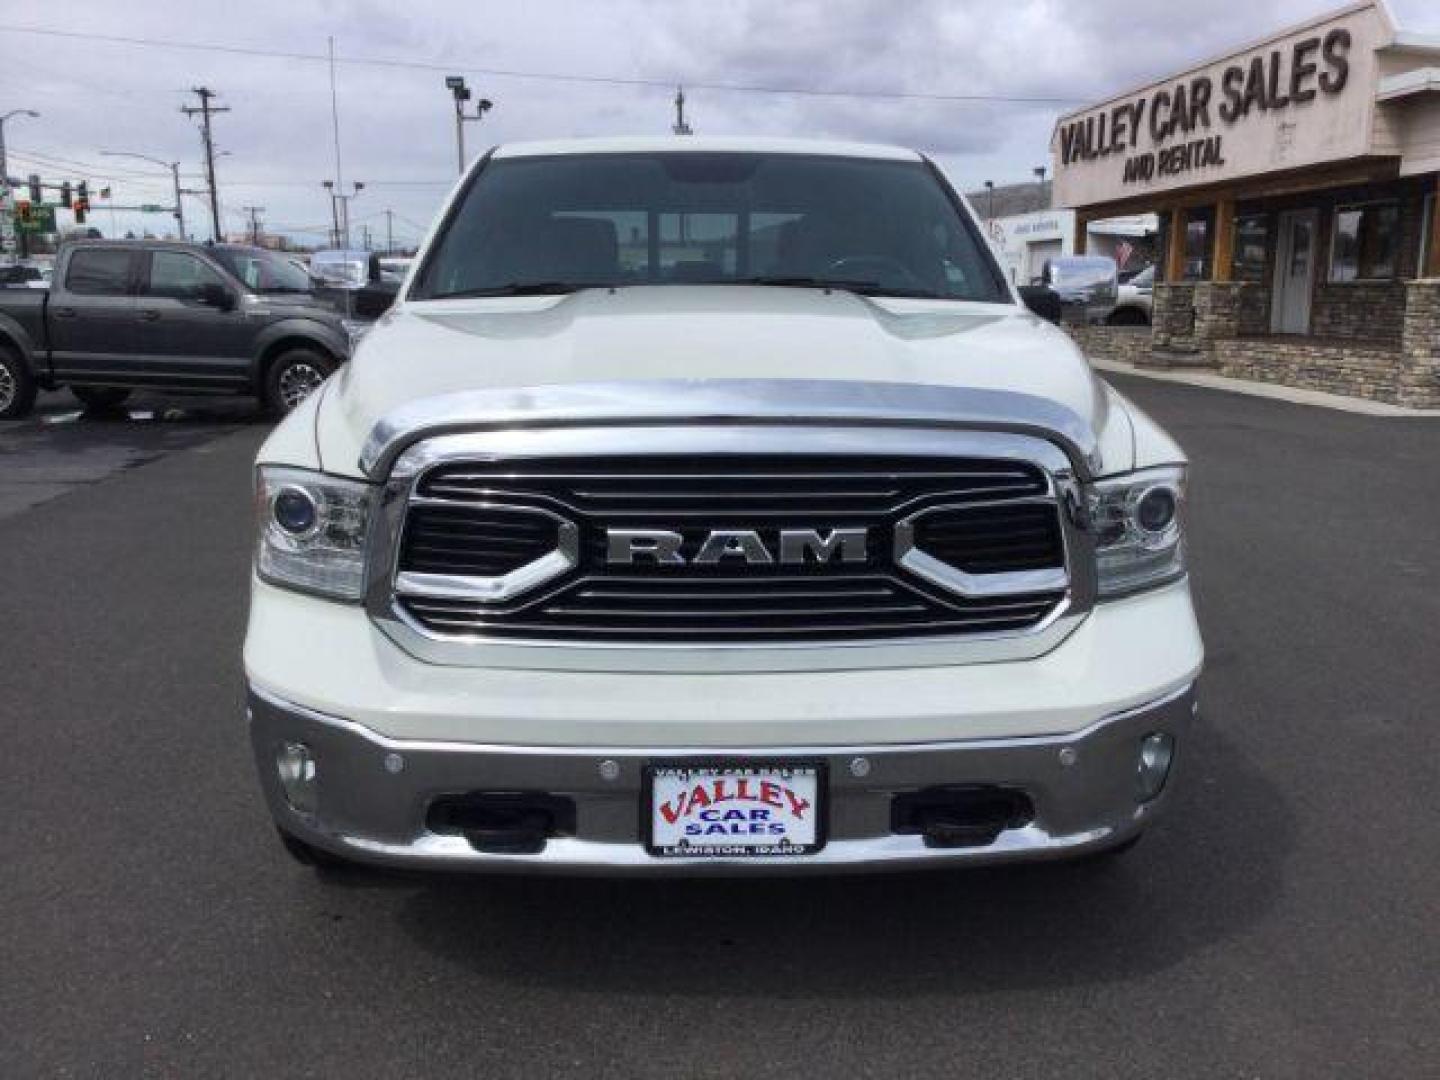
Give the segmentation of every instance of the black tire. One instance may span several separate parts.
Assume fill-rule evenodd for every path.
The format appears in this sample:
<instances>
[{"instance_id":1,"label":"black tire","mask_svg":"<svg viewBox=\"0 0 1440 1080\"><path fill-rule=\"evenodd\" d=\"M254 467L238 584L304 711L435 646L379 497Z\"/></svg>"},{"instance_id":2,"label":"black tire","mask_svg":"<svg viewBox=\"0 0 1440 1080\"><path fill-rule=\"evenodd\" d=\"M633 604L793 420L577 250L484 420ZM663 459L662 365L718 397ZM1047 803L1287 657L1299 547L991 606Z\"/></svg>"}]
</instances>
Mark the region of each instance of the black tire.
<instances>
[{"instance_id":1,"label":"black tire","mask_svg":"<svg viewBox=\"0 0 1440 1080\"><path fill-rule=\"evenodd\" d=\"M1122 326L1144 326L1150 324L1150 320L1143 310L1135 307L1122 307L1113 311L1107 320L1109 325Z\"/></svg>"},{"instance_id":2,"label":"black tire","mask_svg":"<svg viewBox=\"0 0 1440 1080\"><path fill-rule=\"evenodd\" d=\"M38 388L35 379L23 357L17 351L0 345L0 420L21 418L27 415L33 407Z\"/></svg>"},{"instance_id":3,"label":"black tire","mask_svg":"<svg viewBox=\"0 0 1440 1080\"><path fill-rule=\"evenodd\" d=\"M124 402L132 394L129 388L86 386L70 386L70 391L87 409L104 410L115 408Z\"/></svg>"},{"instance_id":4,"label":"black tire","mask_svg":"<svg viewBox=\"0 0 1440 1080\"><path fill-rule=\"evenodd\" d=\"M331 357L313 349L298 348L284 352L272 361L266 373L264 403L273 416L286 416L336 370L337 364Z\"/></svg>"}]
</instances>

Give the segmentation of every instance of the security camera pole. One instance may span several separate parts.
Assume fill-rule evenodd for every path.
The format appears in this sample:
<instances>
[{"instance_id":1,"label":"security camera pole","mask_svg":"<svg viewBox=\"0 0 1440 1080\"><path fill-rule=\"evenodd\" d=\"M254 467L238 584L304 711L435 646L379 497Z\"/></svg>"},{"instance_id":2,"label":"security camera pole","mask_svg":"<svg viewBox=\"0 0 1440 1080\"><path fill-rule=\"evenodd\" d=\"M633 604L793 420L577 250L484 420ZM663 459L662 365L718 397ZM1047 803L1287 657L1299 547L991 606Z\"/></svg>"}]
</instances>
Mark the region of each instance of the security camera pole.
<instances>
[{"instance_id":1,"label":"security camera pole","mask_svg":"<svg viewBox=\"0 0 1440 1080\"><path fill-rule=\"evenodd\" d=\"M448 76L445 81L445 86L451 91L454 100L457 144L457 162L459 174L463 175L466 167L466 158L464 142L464 123L478 121L493 107L491 100L482 98L478 101L473 115L466 113L465 104L471 97L471 92L467 85L463 76Z\"/></svg>"}]
</instances>

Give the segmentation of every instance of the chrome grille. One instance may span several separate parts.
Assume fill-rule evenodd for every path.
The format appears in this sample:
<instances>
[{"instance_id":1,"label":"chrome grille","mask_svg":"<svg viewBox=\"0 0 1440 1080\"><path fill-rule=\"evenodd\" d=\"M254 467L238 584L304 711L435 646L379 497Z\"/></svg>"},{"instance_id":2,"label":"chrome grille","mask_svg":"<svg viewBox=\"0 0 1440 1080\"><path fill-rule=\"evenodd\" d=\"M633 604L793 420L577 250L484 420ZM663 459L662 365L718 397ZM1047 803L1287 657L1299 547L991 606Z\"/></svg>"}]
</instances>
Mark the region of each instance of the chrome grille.
<instances>
[{"instance_id":1,"label":"chrome grille","mask_svg":"<svg viewBox=\"0 0 1440 1080\"><path fill-rule=\"evenodd\" d=\"M559 524L552 519L531 515L519 515L492 507L457 505L449 506L419 505L411 508L400 554L401 565L407 570L423 573L494 576L510 572L544 555L555 548L558 542Z\"/></svg>"},{"instance_id":2,"label":"chrome grille","mask_svg":"<svg viewBox=\"0 0 1440 1080\"><path fill-rule=\"evenodd\" d=\"M876 575L851 577L817 577L810 580L767 580L759 590L755 578L650 577L594 578L573 583L543 601L512 612L496 612L485 605L442 598L406 597L403 603L412 616L437 633L618 642L661 639L691 642L817 640L891 637L1017 630L1034 624L1056 604L1058 594L1043 594L986 601L943 601L910 584Z\"/></svg>"},{"instance_id":3,"label":"chrome grille","mask_svg":"<svg viewBox=\"0 0 1440 1080\"><path fill-rule=\"evenodd\" d=\"M1064 567L1064 543L1047 473L1031 463L1007 460L847 455L726 455L695 457L655 455L448 463L429 468L416 481L399 548L397 570L407 582L424 575L500 575L544 553L548 524L495 513L494 505L543 509L575 523L579 530L578 557L568 572L504 602L442 590L400 589L395 602L411 621L440 636L627 643L856 640L1015 632L1038 625L1066 598L1063 586L986 597L959 595L896 564L896 525L903 518L915 518L913 545L974 575ZM693 555L711 529L752 529L773 551L780 529L826 529L864 527L868 540L866 562L748 565L606 565L606 529L669 529L684 536L682 550Z\"/></svg>"}]
</instances>

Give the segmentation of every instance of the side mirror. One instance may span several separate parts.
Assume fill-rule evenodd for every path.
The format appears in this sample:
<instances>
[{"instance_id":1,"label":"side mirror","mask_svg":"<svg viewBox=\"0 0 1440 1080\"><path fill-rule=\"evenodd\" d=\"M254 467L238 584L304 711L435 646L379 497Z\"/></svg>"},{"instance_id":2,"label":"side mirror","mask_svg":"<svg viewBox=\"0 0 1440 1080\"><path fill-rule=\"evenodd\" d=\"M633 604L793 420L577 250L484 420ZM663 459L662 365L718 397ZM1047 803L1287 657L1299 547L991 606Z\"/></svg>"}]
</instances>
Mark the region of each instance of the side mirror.
<instances>
[{"instance_id":1,"label":"side mirror","mask_svg":"<svg viewBox=\"0 0 1440 1080\"><path fill-rule=\"evenodd\" d=\"M206 283L201 286L199 292L200 302L207 306L213 307L221 311L230 311L234 306L234 298L230 291L220 284L214 283Z\"/></svg>"},{"instance_id":2,"label":"side mirror","mask_svg":"<svg viewBox=\"0 0 1440 1080\"><path fill-rule=\"evenodd\" d=\"M1020 286L1018 291L1025 306L1039 317L1058 325L1062 321L1063 309L1061 298L1055 290L1045 285Z\"/></svg>"}]
</instances>

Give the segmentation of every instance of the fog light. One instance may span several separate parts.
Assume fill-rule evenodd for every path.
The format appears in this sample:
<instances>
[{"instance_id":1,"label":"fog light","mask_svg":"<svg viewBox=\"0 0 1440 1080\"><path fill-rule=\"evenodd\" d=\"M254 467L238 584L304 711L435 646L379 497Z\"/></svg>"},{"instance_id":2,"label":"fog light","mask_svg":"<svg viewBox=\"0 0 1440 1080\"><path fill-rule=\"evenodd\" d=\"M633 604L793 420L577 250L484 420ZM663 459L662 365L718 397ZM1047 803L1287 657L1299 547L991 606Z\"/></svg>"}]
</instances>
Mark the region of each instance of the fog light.
<instances>
[{"instance_id":1,"label":"fog light","mask_svg":"<svg viewBox=\"0 0 1440 1080\"><path fill-rule=\"evenodd\" d=\"M276 765L278 777L287 801L295 811L305 814L313 814L316 808L317 788L317 775L316 764L309 748L303 743L287 742L281 744L276 755Z\"/></svg>"},{"instance_id":2,"label":"fog light","mask_svg":"<svg viewBox=\"0 0 1440 1080\"><path fill-rule=\"evenodd\" d=\"M1156 798L1164 788L1173 759L1175 741L1173 736L1167 733L1152 733L1141 740L1137 767L1138 795L1139 801L1144 802Z\"/></svg>"}]
</instances>

